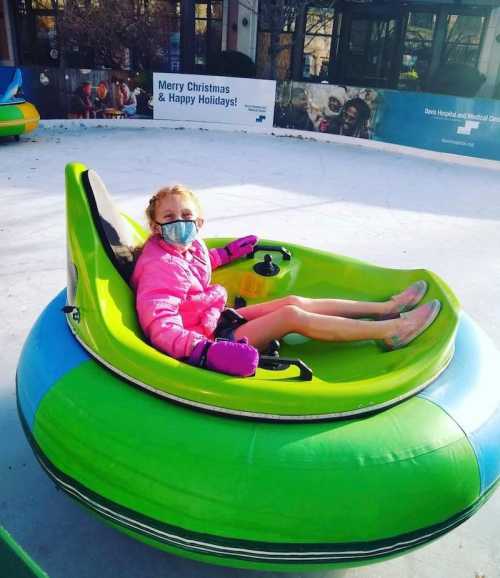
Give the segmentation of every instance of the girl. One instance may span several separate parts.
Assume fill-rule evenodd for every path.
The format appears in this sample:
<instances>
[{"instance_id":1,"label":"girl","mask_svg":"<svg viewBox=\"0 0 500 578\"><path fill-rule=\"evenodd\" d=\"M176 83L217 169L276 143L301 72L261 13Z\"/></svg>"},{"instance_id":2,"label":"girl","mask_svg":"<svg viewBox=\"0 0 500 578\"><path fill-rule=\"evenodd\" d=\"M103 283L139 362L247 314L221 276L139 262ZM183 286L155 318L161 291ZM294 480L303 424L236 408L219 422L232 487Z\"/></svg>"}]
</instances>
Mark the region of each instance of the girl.
<instances>
[{"instance_id":1,"label":"girl","mask_svg":"<svg viewBox=\"0 0 500 578\"><path fill-rule=\"evenodd\" d=\"M150 200L146 212L152 234L144 246L133 273L132 284L136 290L136 305L140 324L146 336L155 347L169 355L197 366L233 375L246 376L255 374L259 356L258 350L266 347L271 340L278 339L291 332L299 333L309 338L327 341L381 340L389 350L406 346L433 322L440 310L440 301L434 300L409 312L423 297L427 289L426 281L418 281L403 292L393 296L387 302L363 302L334 299L313 299L296 296L290 296L238 309L241 321L236 328L228 328L224 322L227 293L222 286L209 283L212 270L250 253L258 240L254 235L235 240L224 247L209 250L197 234L204 223L199 202L193 193L178 185L161 189ZM375 321L361 319L371 316Z\"/></svg>"}]
</instances>

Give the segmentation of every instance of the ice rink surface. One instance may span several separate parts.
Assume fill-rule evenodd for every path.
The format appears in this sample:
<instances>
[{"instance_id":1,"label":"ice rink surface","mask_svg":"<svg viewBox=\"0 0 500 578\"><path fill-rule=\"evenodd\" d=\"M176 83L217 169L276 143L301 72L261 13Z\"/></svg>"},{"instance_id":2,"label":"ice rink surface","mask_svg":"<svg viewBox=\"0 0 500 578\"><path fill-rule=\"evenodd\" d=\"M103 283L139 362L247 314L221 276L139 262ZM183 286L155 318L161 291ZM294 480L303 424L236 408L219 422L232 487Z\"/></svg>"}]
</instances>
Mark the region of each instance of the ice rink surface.
<instances>
[{"instance_id":1,"label":"ice rink surface","mask_svg":"<svg viewBox=\"0 0 500 578\"><path fill-rule=\"evenodd\" d=\"M198 193L206 210L205 236L238 236L253 233L265 238L307 245L390 267L431 269L445 279L457 293L464 307L498 344L500 335L500 164L420 157L344 144L205 130L72 128L62 126L42 129L18 142L0 142L1 261L0 424L0 522L53 578L249 578L281 576L297 578L303 574L275 574L221 568L174 557L141 544L107 526L54 487L33 456L17 418L15 396L15 372L20 350L32 324L46 305L65 284L64 165L77 160L98 171L120 208L141 222L148 197L162 185L182 182ZM447 536L413 553L391 561L344 572L324 571L311 576L361 578L500 578L500 495L498 491L478 514Z\"/></svg>"}]
</instances>

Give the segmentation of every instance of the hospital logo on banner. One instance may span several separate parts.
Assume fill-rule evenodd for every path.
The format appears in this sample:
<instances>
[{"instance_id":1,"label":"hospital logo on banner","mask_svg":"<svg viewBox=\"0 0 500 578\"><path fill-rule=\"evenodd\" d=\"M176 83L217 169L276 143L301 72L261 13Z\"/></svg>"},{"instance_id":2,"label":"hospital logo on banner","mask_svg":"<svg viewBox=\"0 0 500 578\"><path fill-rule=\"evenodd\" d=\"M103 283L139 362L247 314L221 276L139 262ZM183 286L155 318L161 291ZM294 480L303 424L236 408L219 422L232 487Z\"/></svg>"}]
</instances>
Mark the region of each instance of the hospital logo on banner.
<instances>
[{"instance_id":1,"label":"hospital logo on banner","mask_svg":"<svg viewBox=\"0 0 500 578\"><path fill-rule=\"evenodd\" d=\"M466 135L471 135L472 131L475 130L479 129L480 123L477 121L465 121L464 125L457 128L457 134Z\"/></svg>"}]
</instances>

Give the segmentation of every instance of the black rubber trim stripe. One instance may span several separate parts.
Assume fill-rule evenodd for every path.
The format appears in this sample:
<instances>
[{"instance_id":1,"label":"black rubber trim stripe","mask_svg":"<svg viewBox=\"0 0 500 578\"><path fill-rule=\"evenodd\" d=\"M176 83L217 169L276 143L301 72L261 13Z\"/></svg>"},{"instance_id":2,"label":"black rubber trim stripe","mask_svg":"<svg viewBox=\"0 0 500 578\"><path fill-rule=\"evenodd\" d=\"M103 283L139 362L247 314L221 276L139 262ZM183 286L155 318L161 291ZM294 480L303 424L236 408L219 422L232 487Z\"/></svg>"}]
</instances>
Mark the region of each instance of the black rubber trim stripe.
<instances>
[{"instance_id":1,"label":"black rubber trim stripe","mask_svg":"<svg viewBox=\"0 0 500 578\"><path fill-rule=\"evenodd\" d=\"M145 516L111 501L87 488L58 469L44 454L31 433L20 407L18 398L18 412L26 436L40 464L57 486L87 507L118 525L164 544L190 552L225 558L255 562L283 564L323 564L339 562L353 562L381 558L422 545L444 534L467 520L491 494L496 484L471 506L443 523L431 526L422 530L393 537L389 539L366 542L332 544L324 543L272 543L244 540L239 540L189 531Z\"/></svg>"}]
</instances>

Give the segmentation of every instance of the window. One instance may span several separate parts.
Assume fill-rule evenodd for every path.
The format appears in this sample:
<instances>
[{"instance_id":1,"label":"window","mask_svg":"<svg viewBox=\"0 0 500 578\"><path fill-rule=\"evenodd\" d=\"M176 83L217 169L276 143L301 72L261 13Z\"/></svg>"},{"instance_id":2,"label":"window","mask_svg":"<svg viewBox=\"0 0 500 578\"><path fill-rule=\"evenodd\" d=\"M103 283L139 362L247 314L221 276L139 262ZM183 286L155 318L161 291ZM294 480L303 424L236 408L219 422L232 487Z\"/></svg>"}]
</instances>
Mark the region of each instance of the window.
<instances>
[{"instance_id":1,"label":"window","mask_svg":"<svg viewBox=\"0 0 500 578\"><path fill-rule=\"evenodd\" d=\"M195 9L195 72L209 72L211 68L215 67L220 57L222 45L222 21L223 11L222 0L196 0Z\"/></svg>"},{"instance_id":2,"label":"window","mask_svg":"<svg viewBox=\"0 0 500 578\"><path fill-rule=\"evenodd\" d=\"M257 61L257 77L262 78L270 78L278 80L287 80L291 78L292 70L292 49L297 16L297 3L293 0L285 0L282 2L260 1L259 4Z\"/></svg>"},{"instance_id":3,"label":"window","mask_svg":"<svg viewBox=\"0 0 500 578\"><path fill-rule=\"evenodd\" d=\"M352 19L349 33L345 77L346 82L356 85L375 86L388 86L390 82L390 75L395 55L395 47L397 42L396 33L396 19L384 17L356 17Z\"/></svg>"},{"instance_id":4,"label":"window","mask_svg":"<svg viewBox=\"0 0 500 578\"><path fill-rule=\"evenodd\" d=\"M0 65L3 61L8 62L10 59L10 53L8 44L6 15L4 13L3 9L3 5L4 4L0 3Z\"/></svg>"},{"instance_id":5,"label":"window","mask_svg":"<svg viewBox=\"0 0 500 578\"><path fill-rule=\"evenodd\" d=\"M64 0L31 0L32 9L37 10L52 10L57 8L62 9L64 6Z\"/></svg>"},{"instance_id":6,"label":"window","mask_svg":"<svg viewBox=\"0 0 500 578\"><path fill-rule=\"evenodd\" d=\"M60 54L57 35L58 25L57 19L62 15L63 0L19 0L16 7L18 23L19 52L22 64L28 65L57 66L59 62Z\"/></svg>"},{"instance_id":7,"label":"window","mask_svg":"<svg viewBox=\"0 0 500 578\"><path fill-rule=\"evenodd\" d=\"M475 67L478 63L482 38L486 23L486 17L478 15L465 15L449 14L447 20L447 29L446 38L442 60L442 64L463 64Z\"/></svg>"},{"instance_id":8,"label":"window","mask_svg":"<svg viewBox=\"0 0 500 578\"><path fill-rule=\"evenodd\" d=\"M39 58L39 63L49 63L58 59L57 39L56 28L56 20L55 16L45 15L37 15L35 18L35 41L36 45L35 50Z\"/></svg>"},{"instance_id":9,"label":"window","mask_svg":"<svg viewBox=\"0 0 500 578\"><path fill-rule=\"evenodd\" d=\"M308 8L306 15L305 32L303 53L302 78L306 80L317 81L327 81L329 76L330 54L334 21L334 10L330 6L324 7L313 6Z\"/></svg>"},{"instance_id":10,"label":"window","mask_svg":"<svg viewBox=\"0 0 500 578\"><path fill-rule=\"evenodd\" d=\"M180 14L181 16L180 0L164 0L164 5L156 17L159 29L158 40L158 46L156 52L156 56L152 58L151 66L156 70L177 73L181 71Z\"/></svg>"},{"instance_id":11,"label":"window","mask_svg":"<svg viewBox=\"0 0 500 578\"><path fill-rule=\"evenodd\" d=\"M448 0L414 0L402 2L352 0L341 4L342 11L337 19L339 23L340 39L333 38L332 62L329 63L331 80L341 84L372 87L382 87L468 96L475 95L484 78L477 69L488 20L491 10L486 4L493 4L492 0L481 4L481 0L454 1Z\"/></svg>"},{"instance_id":12,"label":"window","mask_svg":"<svg viewBox=\"0 0 500 578\"><path fill-rule=\"evenodd\" d=\"M437 14L429 12L410 12L408 16L405 34L403 44L403 49L401 65L398 84L398 88L413 90L421 90L425 83L429 72L432 59L433 46L433 42L437 19Z\"/></svg>"},{"instance_id":13,"label":"window","mask_svg":"<svg viewBox=\"0 0 500 578\"><path fill-rule=\"evenodd\" d=\"M443 41L439 49L435 47L434 51L439 50L439 54L434 54L435 67L431 75L426 84L426 90L437 93L468 97L475 97L485 81L485 76L478 70L478 65L482 42L486 26L488 14L486 10L479 12L478 8L466 10L465 8L459 12L451 9L443 22Z\"/></svg>"}]
</instances>

